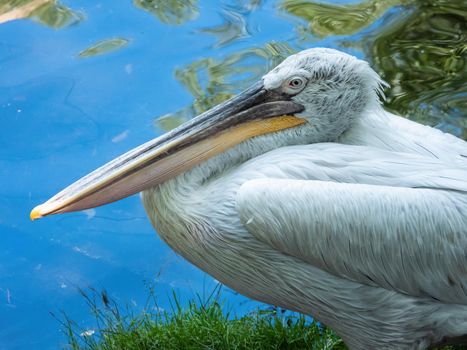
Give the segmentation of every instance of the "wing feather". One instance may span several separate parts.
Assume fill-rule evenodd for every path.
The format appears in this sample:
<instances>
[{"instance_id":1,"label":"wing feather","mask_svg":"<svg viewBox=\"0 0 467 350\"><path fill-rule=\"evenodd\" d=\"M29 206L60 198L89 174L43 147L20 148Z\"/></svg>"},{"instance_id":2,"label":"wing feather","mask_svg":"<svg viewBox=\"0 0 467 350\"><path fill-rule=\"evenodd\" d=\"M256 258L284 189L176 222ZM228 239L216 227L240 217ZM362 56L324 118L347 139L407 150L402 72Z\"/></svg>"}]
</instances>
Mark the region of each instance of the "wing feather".
<instances>
[{"instance_id":1,"label":"wing feather","mask_svg":"<svg viewBox=\"0 0 467 350\"><path fill-rule=\"evenodd\" d=\"M342 135L340 141L342 143L375 147L382 149L400 152L408 152L427 156L455 163L459 166L467 167L467 143L463 140L434 128L420 124L385 111L380 110L369 113L357 121L358 125Z\"/></svg>"},{"instance_id":2,"label":"wing feather","mask_svg":"<svg viewBox=\"0 0 467 350\"><path fill-rule=\"evenodd\" d=\"M241 186L237 199L237 208L245 228L259 240L284 253L294 256L335 275L370 285L378 286L415 296L424 296L451 303L467 304L467 200L465 179L458 177L464 173L454 171L450 174L445 168L441 176L421 174L410 179L404 179L405 187L386 186L382 184L384 178L393 178L388 168L379 170L379 175L370 174L363 161L359 167L355 162L348 165L352 172L343 177L347 183L329 181L263 178L247 181ZM350 179L361 181L370 175L374 184L348 183ZM320 164L322 168L332 173L332 166Z\"/></svg>"}]
</instances>

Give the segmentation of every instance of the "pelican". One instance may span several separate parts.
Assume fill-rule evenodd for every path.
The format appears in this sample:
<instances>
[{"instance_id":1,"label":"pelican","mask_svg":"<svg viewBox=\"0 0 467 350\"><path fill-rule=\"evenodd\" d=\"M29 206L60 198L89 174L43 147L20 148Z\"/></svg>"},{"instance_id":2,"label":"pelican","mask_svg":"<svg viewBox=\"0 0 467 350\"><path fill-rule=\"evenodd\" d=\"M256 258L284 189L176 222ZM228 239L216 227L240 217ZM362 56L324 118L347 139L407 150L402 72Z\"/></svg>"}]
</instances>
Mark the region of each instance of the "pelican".
<instances>
[{"instance_id":1,"label":"pelican","mask_svg":"<svg viewBox=\"0 0 467 350\"><path fill-rule=\"evenodd\" d=\"M351 349L422 349L439 344L464 340L467 333L467 143L453 136L384 111L380 102L385 84L367 62L333 49L312 48L290 56L247 90L165 134L130 151L82 178L33 210L30 218L86 209L108 203L139 192L150 220L162 239L179 254L224 284L250 298L310 315L332 328Z\"/></svg>"}]
</instances>

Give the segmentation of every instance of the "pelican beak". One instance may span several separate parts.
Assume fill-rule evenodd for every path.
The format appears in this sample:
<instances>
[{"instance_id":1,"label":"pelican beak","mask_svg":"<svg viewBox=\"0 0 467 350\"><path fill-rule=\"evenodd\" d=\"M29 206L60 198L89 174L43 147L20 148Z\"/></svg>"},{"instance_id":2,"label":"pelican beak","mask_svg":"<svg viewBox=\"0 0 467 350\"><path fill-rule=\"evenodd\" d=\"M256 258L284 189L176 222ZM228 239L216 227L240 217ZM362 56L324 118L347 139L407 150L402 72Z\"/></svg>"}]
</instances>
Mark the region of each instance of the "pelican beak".
<instances>
[{"instance_id":1,"label":"pelican beak","mask_svg":"<svg viewBox=\"0 0 467 350\"><path fill-rule=\"evenodd\" d=\"M80 179L31 211L30 216L32 220L52 214L76 211L95 207L118 200L162 183L188 170L203 161L238 144L247 139L260 135L304 124L304 119L292 116L304 110L303 106L291 101L289 96L265 90L263 84L259 82L243 92L183 124L177 128L130 151L113 160Z\"/></svg>"}]
</instances>

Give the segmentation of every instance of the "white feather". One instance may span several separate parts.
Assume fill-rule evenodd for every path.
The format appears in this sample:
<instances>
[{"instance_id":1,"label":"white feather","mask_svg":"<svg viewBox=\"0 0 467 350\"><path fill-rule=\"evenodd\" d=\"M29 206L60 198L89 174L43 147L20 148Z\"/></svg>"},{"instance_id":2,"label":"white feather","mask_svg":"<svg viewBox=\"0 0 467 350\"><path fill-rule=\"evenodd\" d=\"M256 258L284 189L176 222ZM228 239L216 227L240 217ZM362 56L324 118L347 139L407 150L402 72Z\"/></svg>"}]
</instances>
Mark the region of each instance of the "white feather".
<instances>
[{"instance_id":1,"label":"white feather","mask_svg":"<svg viewBox=\"0 0 467 350\"><path fill-rule=\"evenodd\" d=\"M467 334L467 143L454 137L385 112L379 104L378 96L382 82L367 63L334 50L311 49L290 57L264 77L265 88L279 89L288 78L299 73L308 79L308 86L293 98L306 107L301 116L309 122L299 127L250 139L179 176L143 193L143 201L152 222L159 234L174 250L221 282L243 294L261 301L309 314L333 328L352 349L423 349L443 339Z\"/></svg>"}]
</instances>

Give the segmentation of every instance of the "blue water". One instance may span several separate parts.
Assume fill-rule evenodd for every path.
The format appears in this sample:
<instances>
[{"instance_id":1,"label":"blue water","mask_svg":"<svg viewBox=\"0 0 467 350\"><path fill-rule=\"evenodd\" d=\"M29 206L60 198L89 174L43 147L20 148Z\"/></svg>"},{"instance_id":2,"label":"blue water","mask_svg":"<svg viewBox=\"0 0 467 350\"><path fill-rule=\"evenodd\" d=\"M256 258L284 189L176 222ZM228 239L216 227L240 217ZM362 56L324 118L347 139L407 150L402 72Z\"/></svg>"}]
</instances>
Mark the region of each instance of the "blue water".
<instances>
[{"instance_id":1,"label":"blue water","mask_svg":"<svg viewBox=\"0 0 467 350\"><path fill-rule=\"evenodd\" d=\"M54 349L63 345L65 340L58 322L50 313L60 314L61 309L84 329L95 324L77 288L105 289L117 302L142 307L148 294L147 286L154 283L161 308L169 308L167 296L175 290L183 300L212 290L216 282L172 252L157 236L147 220L138 195L112 204L83 212L49 217L35 222L29 220L29 210L78 178L120 154L164 132L155 119L179 110L175 117L187 118L200 111L194 104L194 94L176 78L175 71L184 69L200 59L211 58L216 64L238 53L244 54L234 67L248 67L237 76L230 66L222 66L226 80L214 85L216 91L234 93L261 75L274 60L274 53L265 49L270 42L281 43L292 51L314 46L336 47L365 58L362 48L347 45L341 37L332 36L303 39L297 32L303 21L279 10L274 2L261 3L236 1L200 1L193 16L181 24L168 24L128 1L99 2L87 0L62 1L77 15L71 24L55 29L33 19L15 20L0 24L0 109L2 126L0 136L0 349ZM116 38L127 39L127 45L97 56L80 57L79 53L100 41ZM258 305L227 291L224 296L241 309L248 310ZM398 15L402 10L396 7L354 37L360 40L362 34L379 26L385 17ZM210 83L205 68L199 77L201 89Z\"/></svg>"}]
</instances>

